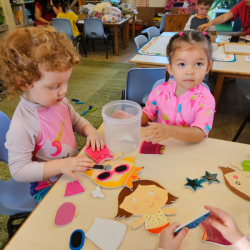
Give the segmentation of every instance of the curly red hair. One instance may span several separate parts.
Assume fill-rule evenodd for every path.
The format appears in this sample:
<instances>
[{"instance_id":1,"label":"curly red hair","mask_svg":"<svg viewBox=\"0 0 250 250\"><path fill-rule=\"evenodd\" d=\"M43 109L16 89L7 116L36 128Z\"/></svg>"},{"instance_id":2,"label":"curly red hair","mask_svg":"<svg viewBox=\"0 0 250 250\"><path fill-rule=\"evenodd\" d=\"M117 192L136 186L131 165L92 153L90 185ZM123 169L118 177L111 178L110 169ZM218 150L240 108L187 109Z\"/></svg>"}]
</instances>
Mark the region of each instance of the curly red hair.
<instances>
[{"instance_id":1,"label":"curly red hair","mask_svg":"<svg viewBox=\"0 0 250 250\"><path fill-rule=\"evenodd\" d=\"M47 71L53 71L64 72L80 62L80 56L76 51L71 40L63 33L59 33L51 27L45 27L41 26L37 27L20 28L7 34L0 43L0 63L1 67L0 72L0 79L3 80L4 87L6 88L6 93L9 97L13 97L23 87L32 86L32 84L40 79L42 75L38 67L41 66Z\"/></svg>"}]
</instances>

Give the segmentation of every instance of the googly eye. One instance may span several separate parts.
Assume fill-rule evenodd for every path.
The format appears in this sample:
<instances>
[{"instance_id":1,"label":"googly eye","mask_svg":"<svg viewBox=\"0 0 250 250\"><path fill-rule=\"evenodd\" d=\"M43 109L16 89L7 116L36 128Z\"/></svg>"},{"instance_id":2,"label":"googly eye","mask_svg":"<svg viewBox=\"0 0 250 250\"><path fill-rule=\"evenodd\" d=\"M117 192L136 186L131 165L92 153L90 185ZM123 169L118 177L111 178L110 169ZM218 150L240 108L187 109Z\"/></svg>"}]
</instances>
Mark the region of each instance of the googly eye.
<instances>
[{"instance_id":1,"label":"googly eye","mask_svg":"<svg viewBox=\"0 0 250 250\"><path fill-rule=\"evenodd\" d=\"M153 195L154 193L152 190L150 193L149 191L149 195Z\"/></svg>"},{"instance_id":2,"label":"googly eye","mask_svg":"<svg viewBox=\"0 0 250 250\"><path fill-rule=\"evenodd\" d=\"M238 185L240 185L242 184L238 181L236 181L237 186Z\"/></svg>"},{"instance_id":3,"label":"googly eye","mask_svg":"<svg viewBox=\"0 0 250 250\"><path fill-rule=\"evenodd\" d=\"M132 202L135 202L138 201L134 198L133 197Z\"/></svg>"}]
</instances>

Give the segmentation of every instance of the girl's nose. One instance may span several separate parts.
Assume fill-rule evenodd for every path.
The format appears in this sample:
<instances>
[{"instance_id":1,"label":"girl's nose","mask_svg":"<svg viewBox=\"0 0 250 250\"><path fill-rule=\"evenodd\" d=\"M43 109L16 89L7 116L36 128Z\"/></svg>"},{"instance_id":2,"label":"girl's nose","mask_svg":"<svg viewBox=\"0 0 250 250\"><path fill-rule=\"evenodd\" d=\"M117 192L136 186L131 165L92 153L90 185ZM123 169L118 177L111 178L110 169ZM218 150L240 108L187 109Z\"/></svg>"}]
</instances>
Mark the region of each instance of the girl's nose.
<instances>
[{"instance_id":1,"label":"girl's nose","mask_svg":"<svg viewBox=\"0 0 250 250\"><path fill-rule=\"evenodd\" d=\"M60 96L63 95L67 92L67 85L62 85L59 91L59 94Z\"/></svg>"},{"instance_id":2,"label":"girl's nose","mask_svg":"<svg viewBox=\"0 0 250 250\"><path fill-rule=\"evenodd\" d=\"M194 71L193 67L187 67L186 74L193 75L194 75Z\"/></svg>"}]
</instances>

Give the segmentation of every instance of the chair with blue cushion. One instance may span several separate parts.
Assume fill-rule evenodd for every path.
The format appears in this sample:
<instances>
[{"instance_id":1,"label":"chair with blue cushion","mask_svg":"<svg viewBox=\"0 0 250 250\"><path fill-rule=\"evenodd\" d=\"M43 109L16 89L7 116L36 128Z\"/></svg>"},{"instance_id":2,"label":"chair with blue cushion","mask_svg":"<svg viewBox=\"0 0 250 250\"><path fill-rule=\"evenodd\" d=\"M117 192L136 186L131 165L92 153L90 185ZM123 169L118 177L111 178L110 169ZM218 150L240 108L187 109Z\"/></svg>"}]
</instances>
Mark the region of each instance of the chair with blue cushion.
<instances>
[{"instance_id":1,"label":"chair with blue cushion","mask_svg":"<svg viewBox=\"0 0 250 250\"><path fill-rule=\"evenodd\" d=\"M142 106L146 105L144 100L145 96L148 96L152 89L152 87L156 81L160 79L165 78L166 68L164 67L162 68L138 68L130 69L127 76L126 88L123 91L123 99L128 100L134 101Z\"/></svg>"},{"instance_id":2,"label":"chair with blue cushion","mask_svg":"<svg viewBox=\"0 0 250 250\"><path fill-rule=\"evenodd\" d=\"M162 18L161 21L160 26L158 30L159 30L159 34L163 32L164 29L166 16L168 13L165 13ZM149 28L146 29L141 32L143 34L147 34L147 32Z\"/></svg>"},{"instance_id":3,"label":"chair with blue cushion","mask_svg":"<svg viewBox=\"0 0 250 250\"><path fill-rule=\"evenodd\" d=\"M137 48L138 49L139 49L148 41L147 37L143 35L138 35L140 36L135 37L134 41L135 41Z\"/></svg>"},{"instance_id":4,"label":"chair with blue cushion","mask_svg":"<svg viewBox=\"0 0 250 250\"><path fill-rule=\"evenodd\" d=\"M13 221L18 219L25 218L26 219L33 210L38 204L30 195L30 183L23 183L17 182L12 178L7 181L0 180L0 214L10 216L7 224L9 239L14 235L14 231L20 227L20 225L13 225ZM9 128L10 124L10 120L7 115L0 111L0 161L5 161L3 162L8 163L8 152L4 145L6 141L6 134Z\"/></svg>"},{"instance_id":5,"label":"chair with blue cushion","mask_svg":"<svg viewBox=\"0 0 250 250\"><path fill-rule=\"evenodd\" d=\"M151 27L147 29L147 33L149 41L151 38L152 40L152 38L160 35L160 32L158 28L154 27Z\"/></svg>"},{"instance_id":6,"label":"chair with blue cushion","mask_svg":"<svg viewBox=\"0 0 250 250\"><path fill-rule=\"evenodd\" d=\"M82 41L83 47L83 52L86 53L85 51L84 40L82 36L82 34L76 37L74 36L71 23L70 23L69 19L65 18L52 18L52 26L54 27L57 32L61 32L65 33L73 42L75 46L76 45L81 41Z\"/></svg>"},{"instance_id":7,"label":"chair with blue cushion","mask_svg":"<svg viewBox=\"0 0 250 250\"><path fill-rule=\"evenodd\" d=\"M94 41L92 40L96 39L104 39L106 43L106 59L108 59L108 42L111 41L112 43L113 52L114 54L114 49L113 36L110 34L106 34L104 31L103 23L102 23L101 19L97 18L98 19L92 18L85 18L84 21L85 40L86 42L86 52L85 54L87 58L87 44L89 39L93 41L92 42L93 50L95 53Z\"/></svg>"}]
</instances>

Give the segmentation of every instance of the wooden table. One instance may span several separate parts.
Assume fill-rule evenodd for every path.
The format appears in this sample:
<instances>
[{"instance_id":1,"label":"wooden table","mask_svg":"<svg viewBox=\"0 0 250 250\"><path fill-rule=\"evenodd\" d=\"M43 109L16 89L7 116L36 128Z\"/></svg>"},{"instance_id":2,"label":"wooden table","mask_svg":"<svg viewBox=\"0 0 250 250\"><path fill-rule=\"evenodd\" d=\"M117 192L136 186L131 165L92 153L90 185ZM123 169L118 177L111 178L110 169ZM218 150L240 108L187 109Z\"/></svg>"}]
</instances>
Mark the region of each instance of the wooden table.
<instances>
[{"instance_id":1,"label":"wooden table","mask_svg":"<svg viewBox=\"0 0 250 250\"><path fill-rule=\"evenodd\" d=\"M119 53L119 47L118 32L118 28L122 26L123 26L123 48L125 49L129 47L129 20L132 19L133 19L133 35L134 37L134 33L135 23L134 25L135 19L135 15L132 15L132 16L124 18L122 18L120 22L112 23L103 23L103 26L106 28L114 28L115 32L115 53L118 57ZM76 23L79 28L84 28L84 22L82 21L80 21Z\"/></svg>"},{"instance_id":2,"label":"wooden table","mask_svg":"<svg viewBox=\"0 0 250 250\"><path fill-rule=\"evenodd\" d=\"M213 63L211 71L218 74L215 87L214 94L216 105L218 105L220 95L224 80L225 77L239 78L244 79L250 79L250 64L245 61L245 55L236 55L236 62L229 62L213 61ZM136 63L136 67L143 67L147 68L160 67L165 67L169 62L167 58L162 56L153 56L141 55L137 54L137 55L133 57L130 61L132 63ZM166 36L172 37L177 32L165 32L161 35ZM219 34L218 39L228 40L231 38L227 36L220 36Z\"/></svg>"},{"instance_id":3,"label":"wooden table","mask_svg":"<svg viewBox=\"0 0 250 250\"><path fill-rule=\"evenodd\" d=\"M179 199L173 206L177 211L176 216L168 216L171 223L176 221L182 224L196 217L205 212L204 205L207 204L219 207L232 215L236 220L239 227L246 235L249 231L250 202L243 199L231 192L224 183L222 172L217 166L230 167L230 162L236 162L240 163L249 157L247 155L250 151L250 145L243 144L207 138L198 144L181 142L171 138L165 141L165 150L163 156L146 156L138 155L138 150L128 156L136 156L135 166L144 166L144 169L137 175L142 179L148 179L158 182ZM68 245L71 233L77 229L82 229L86 234L97 217L108 219L113 219L117 212L117 197L122 188L114 189L102 189L105 199L93 199L91 193L97 186L87 177L81 176L80 181L86 191L85 193L80 195L69 198L63 198L67 181L68 182L73 180L69 177L63 175L36 208L5 248L5 250L20 250L69 249ZM135 231L131 227L132 223L139 218L133 218L126 220L117 220L127 226L127 230L124 238L118 250L156 250L159 243L159 237L149 235L146 231L144 225ZM221 250L222 247L215 245L202 242L203 232L199 227L190 231L181 246L181 250L192 250L197 249L208 250ZM75 204L77 208L77 215L73 222L63 227L58 228L54 224L55 215L58 207L65 202L71 202ZM192 179L199 178L205 174L205 170L213 174L218 173L217 179L222 183L218 184L214 183L209 186L206 182L203 189L198 189L196 193L189 189L184 187L187 177ZM83 249L90 250L97 250L98 248L87 238ZM99 129L99 133L103 134L103 124ZM142 137L144 134L144 128L141 129Z\"/></svg>"}]
</instances>

